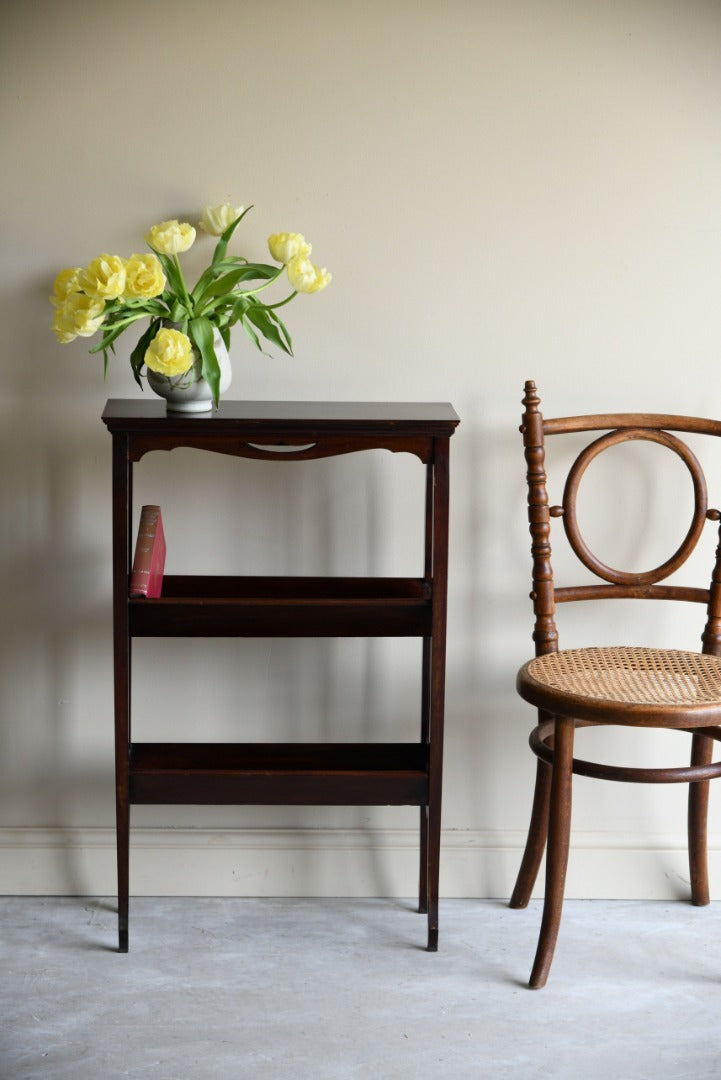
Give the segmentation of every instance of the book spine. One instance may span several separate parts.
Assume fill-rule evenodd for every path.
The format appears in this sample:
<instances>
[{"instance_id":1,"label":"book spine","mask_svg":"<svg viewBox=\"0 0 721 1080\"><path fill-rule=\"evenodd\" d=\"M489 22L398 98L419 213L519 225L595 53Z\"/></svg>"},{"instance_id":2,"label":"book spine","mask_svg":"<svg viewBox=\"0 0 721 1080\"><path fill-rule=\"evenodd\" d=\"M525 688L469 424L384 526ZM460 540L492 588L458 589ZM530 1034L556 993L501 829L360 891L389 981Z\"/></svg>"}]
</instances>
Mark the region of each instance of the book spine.
<instances>
[{"instance_id":1,"label":"book spine","mask_svg":"<svg viewBox=\"0 0 721 1080\"><path fill-rule=\"evenodd\" d=\"M161 596L166 551L164 534L160 507L156 505L145 505L141 509L137 538L129 585L129 596L154 598Z\"/></svg>"}]
</instances>

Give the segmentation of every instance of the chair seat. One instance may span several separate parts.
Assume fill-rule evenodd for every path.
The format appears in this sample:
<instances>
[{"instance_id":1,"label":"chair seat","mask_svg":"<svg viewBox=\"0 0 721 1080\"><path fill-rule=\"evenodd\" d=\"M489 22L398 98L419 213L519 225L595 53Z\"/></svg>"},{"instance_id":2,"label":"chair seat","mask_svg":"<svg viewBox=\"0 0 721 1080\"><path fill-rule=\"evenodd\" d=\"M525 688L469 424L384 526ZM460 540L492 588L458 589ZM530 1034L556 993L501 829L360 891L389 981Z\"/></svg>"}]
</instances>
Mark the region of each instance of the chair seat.
<instances>
[{"instance_id":1,"label":"chair seat","mask_svg":"<svg viewBox=\"0 0 721 1080\"><path fill-rule=\"evenodd\" d=\"M629 647L601 647L564 650L539 656L526 663L518 673L517 689L524 699L550 712L586 720L643 726L696 727L721 723L721 658L706 654L676 650Z\"/></svg>"}]
</instances>

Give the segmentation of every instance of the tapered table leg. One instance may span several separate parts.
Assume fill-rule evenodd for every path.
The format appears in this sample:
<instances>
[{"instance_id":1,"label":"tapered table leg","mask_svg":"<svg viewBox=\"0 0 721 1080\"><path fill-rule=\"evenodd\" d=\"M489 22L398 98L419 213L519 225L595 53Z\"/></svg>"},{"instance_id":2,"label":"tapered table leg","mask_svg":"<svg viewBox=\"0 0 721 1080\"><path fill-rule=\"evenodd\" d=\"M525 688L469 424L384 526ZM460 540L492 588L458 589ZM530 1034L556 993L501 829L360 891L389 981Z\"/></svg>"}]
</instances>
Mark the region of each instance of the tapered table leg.
<instances>
[{"instance_id":1,"label":"tapered table leg","mask_svg":"<svg viewBox=\"0 0 721 1080\"><path fill-rule=\"evenodd\" d=\"M420 828L419 909L419 913L428 914L429 859L428 806L420 806ZM431 653L431 638L424 637L422 649L421 708L421 743L428 746L430 735L430 675ZM427 574L432 573L432 562L428 562L426 569ZM432 509L432 485L428 497Z\"/></svg>"},{"instance_id":2,"label":"tapered table leg","mask_svg":"<svg viewBox=\"0 0 721 1080\"><path fill-rule=\"evenodd\" d=\"M445 689L449 506L449 445L446 439L435 441L432 484L428 491L432 499L432 527L430 531L432 557L434 598L430 649L429 720L429 794L428 819L428 951L436 951L438 946L440 853Z\"/></svg>"},{"instance_id":3,"label":"tapered table leg","mask_svg":"<svg viewBox=\"0 0 721 1080\"><path fill-rule=\"evenodd\" d=\"M423 805L420 809L420 858L419 881L419 904L418 909L420 914L426 914L428 910L428 823L427 808Z\"/></svg>"},{"instance_id":4,"label":"tapered table leg","mask_svg":"<svg viewBox=\"0 0 721 1080\"><path fill-rule=\"evenodd\" d=\"M131 683L131 655L127 603L132 505L132 469L129 459L127 437L114 433L113 440L113 598L114 687L116 814L117 873L118 881L118 931L120 952L128 952L129 881L129 770Z\"/></svg>"},{"instance_id":5,"label":"tapered table leg","mask_svg":"<svg viewBox=\"0 0 721 1080\"><path fill-rule=\"evenodd\" d=\"M130 810L128 792L128 773L127 750L119 751L116 763L116 836L117 858L118 922L119 953L128 953L129 899L129 854Z\"/></svg>"},{"instance_id":6,"label":"tapered table leg","mask_svg":"<svg viewBox=\"0 0 721 1080\"><path fill-rule=\"evenodd\" d=\"M129 830L127 820L125 827L121 827L120 816L118 816L117 825L117 857L118 879L118 952L127 953L129 948L128 937L129 911Z\"/></svg>"}]
</instances>

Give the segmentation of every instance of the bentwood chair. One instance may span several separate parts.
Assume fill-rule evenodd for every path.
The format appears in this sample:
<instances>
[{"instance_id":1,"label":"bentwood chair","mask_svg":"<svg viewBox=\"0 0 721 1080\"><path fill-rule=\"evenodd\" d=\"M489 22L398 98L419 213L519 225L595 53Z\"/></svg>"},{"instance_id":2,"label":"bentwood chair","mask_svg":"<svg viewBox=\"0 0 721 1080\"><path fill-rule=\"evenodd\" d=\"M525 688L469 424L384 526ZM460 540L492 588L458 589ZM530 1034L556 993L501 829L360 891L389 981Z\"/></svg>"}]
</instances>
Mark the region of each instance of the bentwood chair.
<instances>
[{"instance_id":1,"label":"bentwood chair","mask_svg":"<svg viewBox=\"0 0 721 1080\"><path fill-rule=\"evenodd\" d=\"M721 421L672 415L613 414L544 419L534 381L525 384L522 432L527 465L528 507L531 537L535 656L517 673L518 694L538 709L538 722L529 742L538 759L536 785L527 844L510 905L518 909L527 905L546 849L546 887L540 936L529 985L538 989L546 984L559 931L569 847L573 773L607 780L646 783L689 782L688 841L692 903L703 906L709 902L706 838L709 780L721 775L721 762L712 762L713 740L721 740L721 539L707 588L667 583L695 550L706 521L721 522L721 510L708 508L705 474L688 444L675 433L715 436L716 459L721 458ZM577 505L578 488L589 464L608 448L641 439L671 450L686 466L693 488L693 511L690 525L680 546L662 565L644 572L627 572L607 566L591 552L579 528ZM559 649L555 617L556 605L613 598L701 602L706 610L701 652L627 646ZM684 730L691 734L690 766L670 768L645 768L602 764L574 758L574 730L604 725ZM595 433L568 471L560 505L549 505L546 470L546 439L573 433ZM589 584L556 587L551 564L551 520L560 518L572 552L594 576Z\"/></svg>"}]
</instances>

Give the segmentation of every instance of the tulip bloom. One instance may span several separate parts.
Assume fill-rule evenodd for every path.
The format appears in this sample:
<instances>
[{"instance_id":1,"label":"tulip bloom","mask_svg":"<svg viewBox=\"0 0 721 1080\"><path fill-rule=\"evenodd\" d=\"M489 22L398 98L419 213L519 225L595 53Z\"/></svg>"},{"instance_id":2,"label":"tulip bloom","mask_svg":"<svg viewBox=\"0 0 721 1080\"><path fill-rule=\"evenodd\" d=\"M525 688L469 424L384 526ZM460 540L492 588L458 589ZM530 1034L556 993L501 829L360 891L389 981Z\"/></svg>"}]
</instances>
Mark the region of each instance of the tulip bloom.
<instances>
[{"instance_id":1,"label":"tulip bloom","mask_svg":"<svg viewBox=\"0 0 721 1080\"><path fill-rule=\"evenodd\" d=\"M135 254L125 261L126 281L123 299L150 299L160 295L165 288L166 280L158 257L154 254Z\"/></svg>"},{"instance_id":2,"label":"tulip bloom","mask_svg":"<svg viewBox=\"0 0 721 1080\"><path fill-rule=\"evenodd\" d=\"M162 328L158 332L146 351L144 359L146 367L160 374L168 376L176 376L181 375L188 371L194 360L192 343L188 337L180 331L170 328Z\"/></svg>"},{"instance_id":3,"label":"tulip bloom","mask_svg":"<svg viewBox=\"0 0 721 1080\"><path fill-rule=\"evenodd\" d=\"M146 235L145 240L152 249L160 254L173 255L187 251L195 241L196 229L187 223L181 223L176 219L170 219L152 227Z\"/></svg>"},{"instance_id":4,"label":"tulip bloom","mask_svg":"<svg viewBox=\"0 0 721 1080\"><path fill-rule=\"evenodd\" d=\"M221 236L231 224L243 214L244 206L236 207L231 204L224 204L216 207L205 206L199 226L204 232L214 236Z\"/></svg>"},{"instance_id":5,"label":"tulip bloom","mask_svg":"<svg viewBox=\"0 0 721 1080\"><path fill-rule=\"evenodd\" d=\"M105 307L104 301L92 298L79 291L71 294L66 298L65 302L57 307L52 326L57 338L60 343L69 343L77 337L90 337L99 329L103 322L105 317L104 311Z\"/></svg>"},{"instance_id":6,"label":"tulip bloom","mask_svg":"<svg viewBox=\"0 0 721 1080\"><path fill-rule=\"evenodd\" d=\"M103 254L94 259L80 274L79 279L80 288L86 295L98 300L107 301L121 297L125 288L126 271L123 259L118 256Z\"/></svg>"},{"instance_id":7,"label":"tulip bloom","mask_svg":"<svg viewBox=\"0 0 721 1080\"><path fill-rule=\"evenodd\" d=\"M272 258L276 261L288 265L293 258L300 257L307 257L311 254L312 246L302 234L285 232L271 235L268 239L268 245Z\"/></svg>"},{"instance_id":8,"label":"tulip bloom","mask_svg":"<svg viewBox=\"0 0 721 1080\"><path fill-rule=\"evenodd\" d=\"M333 275L325 268L317 268L307 257L297 256L288 263L287 270L290 283L296 292L305 293L313 293L323 290L330 282Z\"/></svg>"}]
</instances>

